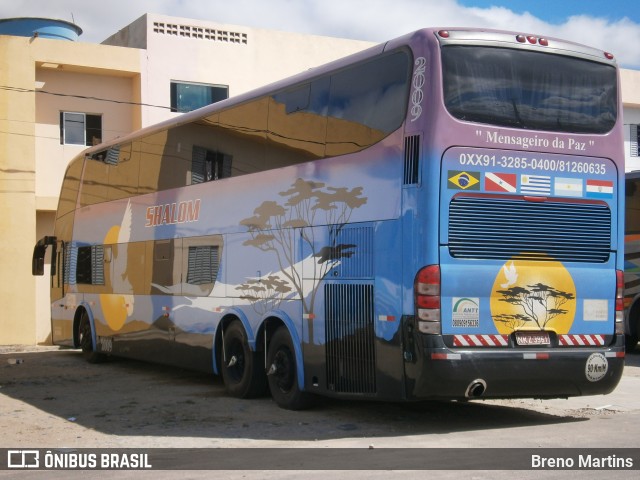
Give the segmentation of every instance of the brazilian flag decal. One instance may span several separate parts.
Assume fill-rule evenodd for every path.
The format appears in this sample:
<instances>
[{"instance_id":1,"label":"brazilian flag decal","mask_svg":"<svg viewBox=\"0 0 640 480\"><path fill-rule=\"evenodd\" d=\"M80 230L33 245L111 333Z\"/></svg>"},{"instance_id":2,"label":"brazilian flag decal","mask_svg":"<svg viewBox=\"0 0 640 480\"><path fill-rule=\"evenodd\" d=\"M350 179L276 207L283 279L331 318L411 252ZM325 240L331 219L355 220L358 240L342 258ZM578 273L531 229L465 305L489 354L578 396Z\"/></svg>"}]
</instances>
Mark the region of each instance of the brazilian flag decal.
<instances>
[{"instance_id":1,"label":"brazilian flag decal","mask_svg":"<svg viewBox=\"0 0 640 480\"><path fill-rule=\"evenodd\" d=\"M480 172L453 171L449 170L448 173L448 189L473 190L480 190Z\"/></svg>"}]
</instances>

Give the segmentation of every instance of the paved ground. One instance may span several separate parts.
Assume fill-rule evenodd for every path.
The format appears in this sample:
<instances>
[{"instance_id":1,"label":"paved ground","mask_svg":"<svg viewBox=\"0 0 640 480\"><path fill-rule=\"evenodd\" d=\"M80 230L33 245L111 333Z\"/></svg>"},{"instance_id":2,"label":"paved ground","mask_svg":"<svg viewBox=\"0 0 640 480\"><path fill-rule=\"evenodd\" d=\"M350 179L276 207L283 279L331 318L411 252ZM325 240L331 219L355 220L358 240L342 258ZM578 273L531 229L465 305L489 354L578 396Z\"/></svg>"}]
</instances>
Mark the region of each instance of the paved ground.
<instances>
[{"instance_id":1,"label":"paved ground","mask_svg":"<svg viewBox=\"0 0 640 480\"><path fill-rule=\"evenodd\" d=\"M178 369L125 360L114 360L98 365L86 364L78 351L39 347L32 349L0 346L0 448L224 448L235 447L389 448L496 447L551 448L640 447L640 352L628 356L622 381L612 394L563 400L524 400L405 404L354 402L327 400L317 409L301 412L280 410L270 398L243 401L228 397L219 378ZM225 472L224 478L301 478L292 472L234 472ZM514 478L506 472L493 472L489 475L460 472L439 472L438 478L486 478ZM349 473L349 478L390 478L389 472ZM423 478L430 472L394 472L393 478ZM637 478L626 472L607 472L607 478ZM517 478L537 478L541 472L519 472ZM175 478L170 473L154 472L153 478ZM572 471L550 478L579 478ZM316 472L306 472L304 478L327 478ZM90 478L99 472L85 472L82 478ZM206 478L195 473L189 472L191 478ZM12 472L0 472L0 477Z\"/></svg>"}]
</instances>

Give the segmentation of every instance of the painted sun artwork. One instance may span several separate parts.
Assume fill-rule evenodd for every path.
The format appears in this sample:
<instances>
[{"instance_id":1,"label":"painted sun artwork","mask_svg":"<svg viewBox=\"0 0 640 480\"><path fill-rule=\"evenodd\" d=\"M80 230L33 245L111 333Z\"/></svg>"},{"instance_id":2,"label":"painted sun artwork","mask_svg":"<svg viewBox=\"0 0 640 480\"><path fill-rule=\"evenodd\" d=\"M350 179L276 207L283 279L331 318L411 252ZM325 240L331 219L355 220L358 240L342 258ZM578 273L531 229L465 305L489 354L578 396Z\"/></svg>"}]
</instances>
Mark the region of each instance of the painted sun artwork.
<instances>
[{"instance_id":1,"label":"painted sun artwork","mask_svg":"<svg viewBox=\"0 0 640 480\"><path fill-rule=\"evenodd\" d=\"M132 292L132 288L131 283L128 277L127 266L128 243L131 235L132 213L131 201L129 201L125 210L121 225L113 225L106 235L104 240L104 244L109 245L113 245L113 262L114 268L112 282L118 287L118 291L132 293L126 294L100 294L100 303L104 317L109 327L115 332L120 331L133 312L135 298Z\"/></svg>"},{"instance_id":2,"label":"painted sun artwork","mask_svg":"<svg viewBox=\"0 0 640 480\"><path fill-rule=\"evenodd\" d=\"M576 310L576 290L572 277L562 263L556 261L544 262L544 268L540 268L540 261L510 259L505 263L496 277L493 285L490 304L492 317L497 330L502 334L509 334L517 330L543 330L554 331L558 334L568 334L574 319Z\"/></svg>"}]
</instances>

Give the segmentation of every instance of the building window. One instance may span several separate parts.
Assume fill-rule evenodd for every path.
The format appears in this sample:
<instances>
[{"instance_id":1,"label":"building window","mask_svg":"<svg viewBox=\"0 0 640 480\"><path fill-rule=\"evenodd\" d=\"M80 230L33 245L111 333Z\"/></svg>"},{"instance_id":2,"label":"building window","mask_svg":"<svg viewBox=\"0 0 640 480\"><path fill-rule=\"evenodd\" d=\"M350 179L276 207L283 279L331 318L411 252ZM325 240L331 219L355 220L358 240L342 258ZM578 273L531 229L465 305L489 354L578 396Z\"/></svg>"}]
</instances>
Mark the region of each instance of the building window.
<instances>
[{"instance_id":1,"label":"building window","mask_svg":"<svg viewBox=\"0 0 640 480\"><path fill-rule=\"evenodd\" d=\"M102 116L98 115L75 112L60 112L60 143L66 145L76 145L89 146L96 145L102 142Z\"/></svg>"},{"instance_id":2,"label":"building window","mask_svg":"<svg viewBox=\"0 0 640 480\"><path fill-rule=\"evenodd\" d=\"M640 141L640 125L632 124L630 127L630 156L635 157L640 157L639 147Z\"/></svg>"},{"instance_id":3,"label":"building window","mask_svg":"<svg viewBox=\"0 0 640 480\"><path fill-rule=\"evenodd\" d=\"M213 151L197 146L193 146L192 161L192 171L191 184L200 183L232 177L232 172L231 168L232 162L232 156L218 151Z\"/></svg>"},{"instance_id":4,"label":"building window","mask_svg":"<svg viewBox=\"0 0 640 480\"><path fill-rule=\"evenodd\" d=\"M171 82L171 111L183 113L191 111L199 108L228 98L228 86L222 85L212 85L191 83L179 82Z\"/></svg>"}]
</instances>

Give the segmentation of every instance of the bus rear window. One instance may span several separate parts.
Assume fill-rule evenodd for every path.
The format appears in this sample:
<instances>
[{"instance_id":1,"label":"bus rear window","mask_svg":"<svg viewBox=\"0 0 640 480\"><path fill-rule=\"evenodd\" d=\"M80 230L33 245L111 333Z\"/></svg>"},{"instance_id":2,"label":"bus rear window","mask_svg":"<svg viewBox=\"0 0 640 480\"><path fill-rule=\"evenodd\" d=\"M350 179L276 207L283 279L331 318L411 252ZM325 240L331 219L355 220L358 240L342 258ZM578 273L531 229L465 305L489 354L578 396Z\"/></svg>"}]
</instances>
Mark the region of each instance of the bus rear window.
<instances>
[{"instance_id":1,"label":"bus rear window","mask_svg":"<svg viewBox=\"0 0 640 480\"><path fill-rule=\"evenodd\" d=\"M523 50L492 47L449 45L442 48L444 98L447 109L455 117L461 120L508 127L574 133L606 133L613 128L617 115L617 84L615 67L574 57Z\"/></svg>"}]
</instances>

